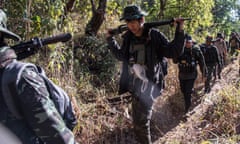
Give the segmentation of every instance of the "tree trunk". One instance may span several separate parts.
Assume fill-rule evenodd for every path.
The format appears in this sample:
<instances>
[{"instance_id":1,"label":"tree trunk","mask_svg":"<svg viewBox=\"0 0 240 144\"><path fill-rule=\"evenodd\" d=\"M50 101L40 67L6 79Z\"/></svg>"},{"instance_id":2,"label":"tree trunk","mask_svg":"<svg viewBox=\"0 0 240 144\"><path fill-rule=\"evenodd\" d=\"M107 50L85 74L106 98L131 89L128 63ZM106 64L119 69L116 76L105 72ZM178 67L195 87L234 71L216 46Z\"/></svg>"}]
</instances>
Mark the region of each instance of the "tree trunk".
<instances>
[{"instance_id":1,"label":"tree trunk","mask_svg":"<svg viewBox=\"0 0 240 144\"><path fill-rule=\"evenodd\" d=\"M4 3L5 1L4 0L0 0L0 9L3 9L4 7Z\"/></svg>"},{"instance_id":2,"label":"tree trunk","mask_svg":"<svg viewBox=\"0 0 240 144\"><path fill-rule=\"evenodd\" d=\"M159 19L163 19L164 17L164 13L167 1L168 0L160 0L160 6L159 15Z\"/></svg>"},{"instance_id":3,"label":"tree trunk","mask_svg":"<svg viewBox=\"0 0 240 144\"><path fill-rule=\"evenodd\" d=\"M66 16L67 14L67 13L72 11L73 8L76 1L77 0L68 0L68 2L66 4L64 13L65 13Z\"/></svg>"},{"instance_id":4,"label":"tree trunk","mask_svg":"<svg viewBox=\"0 0 240 144\"><path fill-rule=\"evenodd\" d=\"M96 7L94 1L95 0L91 0L92 7L92 11L93 15L91 19L87 25L85 30L85 34L87 35L96 36L98 31L100 28L104 20L104 16L106 11L106 8L107 0L99 0L98 8L96 10Z\"/></svg>"}]
</instances>

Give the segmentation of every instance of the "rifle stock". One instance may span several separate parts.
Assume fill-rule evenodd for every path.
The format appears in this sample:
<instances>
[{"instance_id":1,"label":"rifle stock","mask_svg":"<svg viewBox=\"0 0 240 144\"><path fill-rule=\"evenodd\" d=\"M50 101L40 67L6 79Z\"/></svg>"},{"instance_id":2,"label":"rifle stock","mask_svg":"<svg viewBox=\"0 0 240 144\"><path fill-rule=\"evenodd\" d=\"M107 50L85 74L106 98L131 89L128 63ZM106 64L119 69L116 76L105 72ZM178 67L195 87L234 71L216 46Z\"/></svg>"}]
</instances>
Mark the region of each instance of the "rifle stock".
<instances>
[{"instance_id":1,"label":"rifle stock","mask_svg":"<svg viewBox=\"0 0 240 144\"><path fill-rule=\"evenodd\" d=\"M150 22L144 23L144 27L150 28L159 26L172 24L174 21L174 19L168 19L170 20L165 20L153 22ZM126 24L122 24L124 25L121 25L116 28L109 31L110 34L112 35L116 35L128 30L128 28ZM181 20L191 20L191 18L184 18Z\"/></svg>"},{"instance_id":2,"label":"rifle stock","mask_svg":"<svg viewBox=\"0 0 240 144\"><path fill-rule=\"evenodd\" d=\"M11 47L16 53L17 55L17 59L20 60L28 57L34 54L41 48L46 45L51 44L53 44L59 42L65 42L69 41L72 37L70 33L65 33L67 34L61 34L54 36L49 37L41 39L42 38L35 37L28 41L24 42L22 42Z\"/></svg>"}]
</instances>

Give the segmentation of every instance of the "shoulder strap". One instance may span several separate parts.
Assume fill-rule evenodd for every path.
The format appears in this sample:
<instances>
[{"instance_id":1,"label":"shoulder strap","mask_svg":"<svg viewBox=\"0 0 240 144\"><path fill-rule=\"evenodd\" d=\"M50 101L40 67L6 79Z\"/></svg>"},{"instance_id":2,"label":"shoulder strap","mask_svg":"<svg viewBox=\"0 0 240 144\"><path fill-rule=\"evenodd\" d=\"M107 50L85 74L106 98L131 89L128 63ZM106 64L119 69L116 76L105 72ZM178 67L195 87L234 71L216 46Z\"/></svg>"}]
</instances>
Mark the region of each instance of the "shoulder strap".
<instances>
[{"instance_id":1,"label":"shoulder strap","mask_svg":"<svg viewBox=\"0 0 240 144\"><path fill-rule=\"evenodd\" d=\"M14 61L5 67L3 74L1 83L2 85L2 91L4 100L8 108L12 114L16 116L16 118L21 119L22 117L22 115L19 108L19 104L17 102L17 96L16 98L17 93L16 86L20 79L20 76L23 70L27 67L31 67L35 68L35 65L27 63L25 63L17 61L14 60Z\"/></svg>"},{"instance_id":2,"label":"shoulder strap","mask_svg":"<svg viewBox=\"0 0 240 144\"><path fill-rule=\"evenodd\" d=\"M55 105L56 108L62 117L64 117L64 115L68 105L69 102L70 104L70 100L69 97L65 91L53 82L48 78L47 78L45 74L41 73L40 74L40 75L43 79L47 87L50 97L53 101Z\"/></svg>"},{"instance_id":3,"label":"shoulder strap","mask_svg":"<svg viewBox=\"0 0 240 144\"><path fill-rule=\"evenodd\" d=\"M39 75L44 81L47 87L50 97L54 103L56 108L62 117L64 118L66 111L70 105L71 102L69 97L67 93L60 87L57 85L47 77L44 70L40 67L36 65L35 64L35 68L36 68Z\"/></svg>"}]
</instances>

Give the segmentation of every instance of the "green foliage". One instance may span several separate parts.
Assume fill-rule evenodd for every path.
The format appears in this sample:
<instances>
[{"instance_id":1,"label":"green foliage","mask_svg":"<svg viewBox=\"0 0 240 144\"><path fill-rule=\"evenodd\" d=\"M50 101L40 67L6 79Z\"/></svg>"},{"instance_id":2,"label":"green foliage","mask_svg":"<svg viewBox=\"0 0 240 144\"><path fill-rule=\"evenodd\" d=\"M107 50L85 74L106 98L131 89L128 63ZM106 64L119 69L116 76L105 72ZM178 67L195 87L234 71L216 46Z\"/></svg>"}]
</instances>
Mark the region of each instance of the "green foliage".
<instances>
[{"instance_id":1,"label":"green foliage","mask_svg":"<svg viewBox=\"0 0 240 144\"><path fill-rule=\"evenodd\" d=\"M110 86L114 80L114 76L116 76L116 69L115 67L116 61L107 47L106 43L102 40L98 38L90 36L86 36L79 39L77 46L74 51L75 63L75 74L78 79L81 78L81 75L90 74L91 78L89 79L92 83L93 86L98 87Z\"/></svg>"},{"instance_id":2,"label":"green foliage","mask_svg":"<svg viewBox=\"0 0 240 144\"><path fill-rule=\"evenodd\" d=\"M144 1L143 0L142 6L141 6L143 10L147 11L148 15L146 18L147 21L154 21L159 20L159 10L160 4L156 2L148 3L150 2Z\"/></svg>"},{"instance_id":3,"label":"green foliage","mask_svg":"<svg viewBox=\"0 0 240 144\"><path fill-rule=\"evenodd\" d=\"M21 0L17 1L12 0L8 1L5 7L7 13L10 18L9 23L9 27L17 30L17 33L23 37L27 39L40 34L43 35L47 34L48 35L53 33L53 30L56 30L56 28L59 28L59 24L61 20L61 16L64 15L64 10L65 2L64 4L62 0L57 0L53 1L49 0L46 1L42 0L32 1L34 0Z\"/></svg>"},{"instance_id":4,"label":"green foliage","mask_svg":"<svg viewBox=\"0 0 240 144\"><path fill-rule=\"evenodd\" d=\"M240 25L239 20L240 12L239 14L240 8L240 4L238 0L214 0L215 2L215 6L212 11L212 12L214 16L214 23L213 23L215 31L214 29L214 31L215 33L220 32L222 32L228 35L230 34L232 30L234 30L239 29Z\"/></svg>"},{"instance_id":5,"label":"green foliage","mask_svg":"<svg viewBox=\"0 0 240 144\"><path fill-rule=\"evenodd\" d=\"M166 11L164 16L167 18L176 17L182 16L180 17L187 17L192 18L192 21L188 22L187 20L185 23L186 27L185 25L186 32L194 36L196 34L195 39L199 41L200 39L204 32L208 30L208 28L211 24L212 19L211 10L213 6L213 0L208 0L194 1L184 0L180 1L176 0L173 0L168 2Z\"/></svg>"},{"instance_id":6,"label":"green foliage","mask_svg":"<svg viewBox=\"0 0 240 144\"><path fill-rule=\"evenodd\" d=\"M116 15L120 15L122 11L122 7L115 1L109 1L107 4L107 11L106 9L107 14L112 16Z\"/></svg>"}]
</instances>

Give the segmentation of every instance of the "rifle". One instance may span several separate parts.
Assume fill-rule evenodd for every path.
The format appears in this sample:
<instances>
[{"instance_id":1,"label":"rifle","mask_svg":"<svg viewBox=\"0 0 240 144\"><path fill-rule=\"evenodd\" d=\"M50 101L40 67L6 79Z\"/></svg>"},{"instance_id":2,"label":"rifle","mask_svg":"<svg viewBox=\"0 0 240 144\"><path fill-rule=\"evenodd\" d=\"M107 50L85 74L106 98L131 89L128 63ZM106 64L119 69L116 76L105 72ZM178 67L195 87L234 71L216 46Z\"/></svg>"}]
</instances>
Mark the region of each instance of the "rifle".
<instances>
[{"instance_id":1,"label":"rifle","mask_svg":"<svg viewBox=\"0 0 240 144\"><path fill-rule=\"evenodd\" d=\"M54 36L49 37L41 39L42 38L35 37L28 41L24 42L22 42L11 47L16 53L17 55L17 59L20 60L28 57L34 54L41 48L46 45L55 43L60 42L65 42L69 41L72 37L73 36L69 33L65 33L67 34L61 34Z\"/></svg>"},{"instance_id":2,"label":"rifle","mask_svg":"<svg viewBox=\"0 0 240 144\"><path fill-rule=\"evenodd\" d=\"M160 26L165 25L172 24L174 21L174 17L173 19L167 20L158 21L154 22L150 22L144 23L144 27L149 28ZM124 25L121 25L116 28L109 31L110 34L112 35L116 35L121 33L127 30L128 30L128 28L126 24L122 24ZM191 18L184 18L182 19L183 21L187 20L191 20Z\"/></svg>"}]
</instances>

